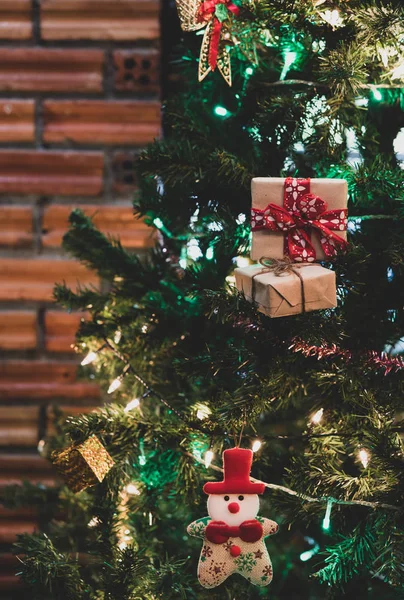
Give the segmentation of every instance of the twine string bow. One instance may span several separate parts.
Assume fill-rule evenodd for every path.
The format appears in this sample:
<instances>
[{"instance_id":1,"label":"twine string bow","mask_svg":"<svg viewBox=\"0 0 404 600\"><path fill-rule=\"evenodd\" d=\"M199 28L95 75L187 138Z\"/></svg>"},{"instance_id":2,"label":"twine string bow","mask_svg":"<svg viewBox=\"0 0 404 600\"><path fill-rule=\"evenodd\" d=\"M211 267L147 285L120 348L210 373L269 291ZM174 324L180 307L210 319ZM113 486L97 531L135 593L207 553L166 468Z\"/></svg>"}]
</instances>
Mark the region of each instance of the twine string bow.
<instances>
[{"instance_id":1,"label":"twine string bow","mask_svg":"<svg viewBox=\"0 0 404 600\"><path fill-rule=\"evenodd\" d=\"M256 286L255 278L259 275L269 272L273 272L275 276L280 277L292 273L296 275L300 280L302 304L302 313L304 314L306 310L305 306L306 302L303 277L299 271L299 268L307 266L311 266L311 264L299 265L294 264L290 257L287 256L282 259L278 259L266 257L261 257L258 262L263 268L255 273L252 277L252 298L255 302Z\"/></svg>"}]
</instances>

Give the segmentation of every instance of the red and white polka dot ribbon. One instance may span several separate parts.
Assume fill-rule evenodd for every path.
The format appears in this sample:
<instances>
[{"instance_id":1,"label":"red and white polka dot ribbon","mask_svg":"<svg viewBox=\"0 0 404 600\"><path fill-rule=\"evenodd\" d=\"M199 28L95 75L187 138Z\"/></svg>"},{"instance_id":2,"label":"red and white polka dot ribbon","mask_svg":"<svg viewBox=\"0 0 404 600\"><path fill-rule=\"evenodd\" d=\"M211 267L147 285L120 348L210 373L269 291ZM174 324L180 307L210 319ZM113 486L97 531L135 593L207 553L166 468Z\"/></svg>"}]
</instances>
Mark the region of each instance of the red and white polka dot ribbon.
<instances>
[{"instance_id":1,"label":"red and white polka dot ribbon","mask_svg":"<svg viewBox=\"0 0 404 600\"><path fill-rule=\"evenodd\" d=\"M314 262L316 258L316 252L311 242L310 233L314 229L320 238L320 243L326 257L331 258L335 256L338 251L346 250L348 243L333 231L345 231L347 227L347 209L327 210L327 204L323 199L310 193L310 179L298 179L289 177L285 179L284 190L284 203L283 207L271 203L264 209L252 208L251 217L252 231L265 230L285 233L285 254L291 257L296 262Z\"/></svg>"}]
</instances>

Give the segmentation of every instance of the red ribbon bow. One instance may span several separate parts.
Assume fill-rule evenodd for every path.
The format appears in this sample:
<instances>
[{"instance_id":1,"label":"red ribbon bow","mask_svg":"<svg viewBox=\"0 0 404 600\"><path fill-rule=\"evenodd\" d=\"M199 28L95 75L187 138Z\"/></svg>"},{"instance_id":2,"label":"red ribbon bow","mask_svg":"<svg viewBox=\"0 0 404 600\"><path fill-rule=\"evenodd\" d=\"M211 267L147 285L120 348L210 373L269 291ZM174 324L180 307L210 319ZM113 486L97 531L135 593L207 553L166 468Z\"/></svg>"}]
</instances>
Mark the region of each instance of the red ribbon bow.
<instances>
[{"instance_id":1,"label":"red ribbon bow","mask_svg":"<svg viewBox=\"0 0 404 600\"><path fill-rule=\"evenodd\" d=\"M286 178L285 183L285 195L283 207L271 203L264 209L252 208L252 231L267 229L276 232L285 232L287 236L285 242L285 253L297 262L313 262L316 258L316 253L307 230L314 229L319 236L321 246L327 258L334 257L338 251L346 249L348 243L333 231L345 231L347 227L347 209L327 210L327 204L323 199L310 193L310 180Z\"/></svg>"},{"instance_id":2,"label":"red ribbon bow","mask_svg":"<svg viewBox=\"0 0 404 600\"><path fill-rule=\"evenodd\" d=\"M223 4L237 17L239 13L239 8L229 0L206 0L200 4L198 12L198 22L209 22L213 17L213 29L209 47L209 53L208 62L213 72L217 65L221 32L223 24L215 15L216 6L219 4Z\"/></svg>"},{"instance_id":3,"label":"red ribbon bow","mask_svg":"<svg viewBox=\"0 0 404 600\"><path fill-rule=\"evenodd\" d=\"M244 521L240 526L230 526L222 521L211 521L208 525L205 532L206 538L211 542L217 544L225 543L230 537L237 537L248 543L253 543L261 539L263 535L263 527L256 519Z\"/></svg>"}]
</instances>

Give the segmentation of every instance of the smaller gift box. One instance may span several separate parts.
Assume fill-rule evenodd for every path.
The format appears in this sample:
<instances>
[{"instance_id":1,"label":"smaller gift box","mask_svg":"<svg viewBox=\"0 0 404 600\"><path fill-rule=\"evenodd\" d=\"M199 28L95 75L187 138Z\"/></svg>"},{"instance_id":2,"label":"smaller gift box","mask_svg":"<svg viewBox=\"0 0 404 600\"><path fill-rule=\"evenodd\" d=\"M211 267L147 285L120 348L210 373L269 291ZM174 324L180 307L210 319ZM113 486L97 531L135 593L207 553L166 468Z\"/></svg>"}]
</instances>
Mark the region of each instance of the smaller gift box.
<instances>
[{"instance_id":1,"label":"smaller gift box","mask_svg":"<svg viewBox=\"0 0 404 600\"><path fill-rule=\"evenodd\" d=\"M74 492L79 492L102 481L115 463L107 451L95 435L78 445L72 445L60 452L56 451L52 453L51 460L70 489Z\"/></svg>"},{"instance_id":2,"label":"smaller gift box","mask_svg":"<svg viewBox=\"0 0 404 600\"><path fill-rule=\"evenodd\" d=\"M331 259L340 251L346 249L347 208L347 181L340 179L327 179L263 178L259 177L252 180L252 208L251 215L252 241L251 258L259 261L262 257L281 258L288 255L294 262L311 262Z\"/></svg>"},{"instance_id":3,"label":"smaller gift box","mask_svg":"<svg viewBox=\"0 0 404 600\"><path fill-rule=\"evenodd\" d=\"M270 317L279 317L288 316L320 309L333 308L337 307L336 290L336 273L317 264L294 265L278 273L274 270L259 264L235 269L236 285L237 289L242 292L247 300L256 303L259 311Z\"/></svg>"}]
</instances>

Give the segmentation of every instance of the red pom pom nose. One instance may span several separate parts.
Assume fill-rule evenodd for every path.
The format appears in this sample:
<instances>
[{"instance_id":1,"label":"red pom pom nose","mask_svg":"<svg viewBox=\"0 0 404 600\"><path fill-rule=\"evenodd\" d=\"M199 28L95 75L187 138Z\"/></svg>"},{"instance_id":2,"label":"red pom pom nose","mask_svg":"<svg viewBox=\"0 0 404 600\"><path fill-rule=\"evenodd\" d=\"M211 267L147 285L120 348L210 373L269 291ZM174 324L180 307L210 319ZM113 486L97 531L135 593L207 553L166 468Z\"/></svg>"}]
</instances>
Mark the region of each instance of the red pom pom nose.
<instances>
[{"instance_id":1,"label":"red pom pom nose","mask_svg":"<svg viewBox=\"0 0 404 600\"><path fill-rule=\"evenodd\" d=\"M228 510L232 513L234 514L239 512L240 508L239 504L235 502L233 502L228 505Z\"/></svg>"}]
</instances>

